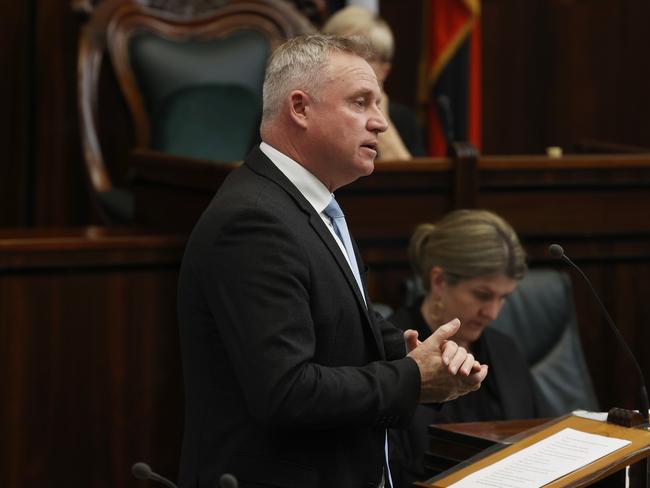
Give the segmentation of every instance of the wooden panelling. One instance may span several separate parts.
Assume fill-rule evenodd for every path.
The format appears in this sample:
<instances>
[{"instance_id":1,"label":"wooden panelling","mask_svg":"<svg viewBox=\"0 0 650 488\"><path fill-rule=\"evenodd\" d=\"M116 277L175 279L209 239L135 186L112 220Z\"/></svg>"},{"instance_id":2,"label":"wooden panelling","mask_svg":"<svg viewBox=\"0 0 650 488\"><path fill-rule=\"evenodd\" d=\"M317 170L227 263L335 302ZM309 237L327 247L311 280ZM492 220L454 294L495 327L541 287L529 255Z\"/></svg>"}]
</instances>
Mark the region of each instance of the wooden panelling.
<instances>
[{"instance_id":1,"label":"wooden panelling","mask_svg":"<svg viewBox=\"0 0 650 488\"><path fill-rule=\"evenodd\" d=\"M32 143L35 156L33 193L29 196L34 203L33 218L34 225L66 225L87 223L90 218L88 199L84 184L84 175L80 161L80 146L77 123L76 70L77 40L80 25L83 19L72 12L70 0L37 0L36 5L34 32L32 33L35 45L33 61L36 67L32 83L35 98L34 117L35 130Z\"/></svg>"},{"instance_id":2,"label":"wooden panelling","mask_svg":"<svg viewBox=\"0 0 650 488\"><path fill-rule=\"evenodd\" d=\"M487 154L541 153L550 144L570 149L583 138L648 147L650 139L650 96L644 82L650 75L650 58L645 55L646 37L645 23L650 13L650 3L644 0L589 0L490 0L482 3L483 93L483 151ZM0 64L5 74L0 82L0 142L6 153L0 160L0 226L31 225L65 225L97 221L91 206L81 160L76 98L76 60L79 25L85 20L71 9L69 0L9 2L0 17ZM397 48L393 72L386 83L389 96L416 108L422 28L422 1L393 2L381 1L382 12L395 32ZM120 187L128 180L126 157L134 142L126 109L108 63L100 86L100 125L104 139L102 144L114 178Z\"/></svg>"},{"instance_id":3,"label":"wooden panelling","mask_svg":"<svg viewBox=\"0 0 650 488\"><path fill-rule=\"evenodd\" d=\"M22 2L8 2L0 18L0 59L3 75L0 83L0 145L5 152L0 161L0 227L43 225L50 226L77 224L97 221L97 216L92 211L81 159L79 132L77 118L76 64L78 31L84 17L72 11L70 0L31 0ZM112 107L104 115L100 123L111 128L107 143L109 155L117 154L116 161L124 161L118 155L128 153L128 124L118 90L109 73L102 87L102 106ZM120 173L116 179L122 182L127 175Z\"/></svg>"},{"instance_id":4,"label":"wooden panelling","mask_svg":"<svg viewBox=\"0 0 650 488\"><path fill-rule=\"evenodd\" d=\"M88 228L76 231L28 232L0 231L0 356L4 365L0 374L6 401L0 402L0 427L7 450L2 453L0 480L3 486L87 486L92 487L139 486L130 473L131 464L142 459L163 473L175 478L180 449L183 398L175 304L177 270L185 239L172 236L140 235L132 232L107 234L99 229Z\"/></svg>"},{"instance_id":5,"label":"wooden panelling","mask_svg":"<svg viewBox=\"0 0 650 488\"><path fill-rule=\"evenodd\" d=\"M31 17L33 5L30 1L8 2L4 5L0 17L0 66L2 70L0 81L0 146L4 154L0 158L0 226L11 226L26 225L28 216L29 179L30 173L30 129L33 94L31 90L31 51L32 47L31 30Z\"/></svg>"},{"instance_id":6,"label":"wooden panelling","mask_svg":"<svg viewBox=\"0 0 650 488\"><path fill-rule=\"evenodd\" d=\"M645 54L647 34L642 25L650 14L650 4L644 0L623 0L616 2L605 0L491 0L481 2L482 13L481 22L482 30L483 152L487 154L543 153L546 147L556 145L572 151L578 141L586 138L648 147L650 139L650 121L645 115L650 109L650 97L644 82L650 74L650 60ZM395 34L397 47L394 72L387 81L387 92L393 97L415 108L418 83L417 68L421 53L421 30L423 21L418 10L423 2L396 2L381 1L381 12L388 20Z\"/></svg>"},{"instance_id":7,"label":"wooden panelling","mask_svg":"<svg viewBox=\"0 0 650 488\"><path fill-rule=\"evenodd\" d=\"M423 2L419 0L402 0L398 2L391 0L380 0L380 12L390 25L394 33L395 43L395 53L392 65L392 69L386 81L386 91L391 98L413 108L417 107L418 99L418 90L420 62L423 22Z\"/></svg>"},{"instance_id":8,"label":"wooden panelling","mask_svg":"<svg viewBox=\"0 0 650 488\"><path fill-rule=\"evenodd\" d=\"M488 2L482 2L482 91L483 103L482 110L483 140L482 151L487 154L539 153L546 146L543 122L548 105L548 96L552 95L547 90L549 73L553 68L553 61L544 42L547 36L546 27L546 18L542 0L493 0Z\"/></svg>"},{"instance_id":9,"label":"wooden panelling","mask_svg":"<svg viewBox=\"0 0 650 488\"><path fill-rule=\"evenodd\" d=\"M650 123L645 115L650 108L650 97L643 81L650 75L650 59L645 55L646 35L641 23L650 16L650 4L644 0L623 0L616 2L605 0L491 0L482 3L483 79L483 153L490 154L541 153L550 145L572 149L579 140L587 138L649 147Z\"/></svg>"}]
</instances>

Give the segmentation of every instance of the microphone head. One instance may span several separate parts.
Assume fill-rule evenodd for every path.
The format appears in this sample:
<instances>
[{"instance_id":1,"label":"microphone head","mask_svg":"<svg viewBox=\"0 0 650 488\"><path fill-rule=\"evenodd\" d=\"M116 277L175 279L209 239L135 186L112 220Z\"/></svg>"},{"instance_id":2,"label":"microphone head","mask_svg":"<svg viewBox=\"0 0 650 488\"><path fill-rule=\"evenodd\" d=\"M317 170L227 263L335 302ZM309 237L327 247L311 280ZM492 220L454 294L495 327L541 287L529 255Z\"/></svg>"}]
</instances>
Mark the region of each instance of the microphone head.
<instances>
[{"instance_id":1,"label":"microphone head","mask_svg":"<svg viewBox=\"0 0 650 488\"><path fill-rule=\"evenodd\" d=\"M551 257L561 259L564 255L564 251L562 247L558 244L551 244L548 249L549 253Z\"/></svg>"},{"instance_id":2,"label":"microphone head","mask_svg":"<svg viewBox=\"0 0 650 488\"><path fill-rule=\"evenodd\" d=\"M238 482L236 478L232 474L226 473L220 477L220 479L219 484L220 488L238 488Z\"/></svg>"},{"instance_id":3,"label":"microphone head","mask_svg":"<svg viewBox=\"0 0 650 488\"><path fill-rule=\"evenodd\" d=\"M149 465L142 462L138 462L132 465L132 473L135 478L142 480L146 480L151 478L152 471Z\"/></svg>"}]
</instances>

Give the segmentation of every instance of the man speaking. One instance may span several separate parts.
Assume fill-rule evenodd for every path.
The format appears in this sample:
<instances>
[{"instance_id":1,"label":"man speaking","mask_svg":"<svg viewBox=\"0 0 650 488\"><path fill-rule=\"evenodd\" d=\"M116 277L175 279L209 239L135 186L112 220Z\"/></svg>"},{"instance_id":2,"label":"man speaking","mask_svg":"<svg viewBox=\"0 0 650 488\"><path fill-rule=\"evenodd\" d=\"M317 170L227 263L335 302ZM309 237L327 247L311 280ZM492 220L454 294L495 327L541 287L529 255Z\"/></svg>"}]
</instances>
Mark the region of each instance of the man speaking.
<instances>
[{"instance_id":1,"label":"man speaking","mask_svg":"<svg viewBox=\"0 0 650 488\"><path fill-rule=\"evenodd\" d=\"M450 340L460 324L454 319L420 344L414 331L404 333L373 313L366 288L364 266L333 191L373 171L377 148L377 135L386 129L386 121L379 108L381 91L369 62L373 53L360 41L312 34L290 40L272 54L264 81L261 145L228 177L196 225L186 248L179 280L179 314L186 399L185 428L180 470L181 487L214 487L222 472L234 473L242 487L352 488L390 486L390 472L386 462L386 428L407 427L418 402L442 402L479 388L488 368Z\"/></svg>"}]
</instances>

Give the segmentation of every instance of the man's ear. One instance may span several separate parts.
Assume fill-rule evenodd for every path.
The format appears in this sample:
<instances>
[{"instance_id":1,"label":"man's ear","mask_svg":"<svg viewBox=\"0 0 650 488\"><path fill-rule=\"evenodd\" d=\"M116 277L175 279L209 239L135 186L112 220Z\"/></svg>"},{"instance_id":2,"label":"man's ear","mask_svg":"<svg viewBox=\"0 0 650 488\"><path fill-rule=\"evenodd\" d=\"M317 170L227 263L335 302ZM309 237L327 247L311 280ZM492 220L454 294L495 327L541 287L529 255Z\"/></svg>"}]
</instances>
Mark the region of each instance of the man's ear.
<instances>
[{"instance_id":1,"label":"man's ear","mask_svg":"<svg viewBox=\"0 0 650 488\"><path fill-rule=\"evenodd\" d=\"M301 127L305 128L306 127L311 106L311 100L308 94L301 90L295 90L290 93L290 113L291 119Z\"/></svg>"}]
</instances>

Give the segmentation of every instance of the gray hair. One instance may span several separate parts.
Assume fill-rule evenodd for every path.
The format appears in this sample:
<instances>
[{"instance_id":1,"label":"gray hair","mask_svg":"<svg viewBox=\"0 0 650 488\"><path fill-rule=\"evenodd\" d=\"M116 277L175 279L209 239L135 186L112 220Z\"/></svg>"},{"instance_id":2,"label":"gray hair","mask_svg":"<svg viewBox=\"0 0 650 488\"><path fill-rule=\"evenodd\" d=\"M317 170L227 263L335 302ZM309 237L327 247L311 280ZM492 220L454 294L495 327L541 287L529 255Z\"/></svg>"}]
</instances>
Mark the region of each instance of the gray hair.
<instances>
[{"instance_id":1,"label":"gray hair","mask_svg":"<svg viewBox=\"0 0 650 488\"><path fill-rule=\"evenodd\" d=\"M527 269L525 253L513 228L499 216L487 210L457 210L449 213L435 224L422 224L417 227L411 239L409 250L409 257L414 270L426 291L430 289L430 275L432 268L437 266L443 269L448 282L452 285L466 279L491 276L501 274L516 280L522 279Z\"/></svg>"},{"instance_id":2,"label":"gray hair","mask_svg":"<svg viewBox=\"0 0 650 488\"><path fill-rule=\"evenodd\" d=\"M271 119L280 112L283 102L291 91L298 89L309 92L311 96L318 100L320 89L326 77L325 72L327 68L330 54L335 53L346 53L358 56L366 60L372 59L372 50L366 41L360 38L346 38L329 35L316 34L293 37L277 48L270 57L267 67L263 88L263 114L262 123Z\"/></svg>"}]
</instances>

